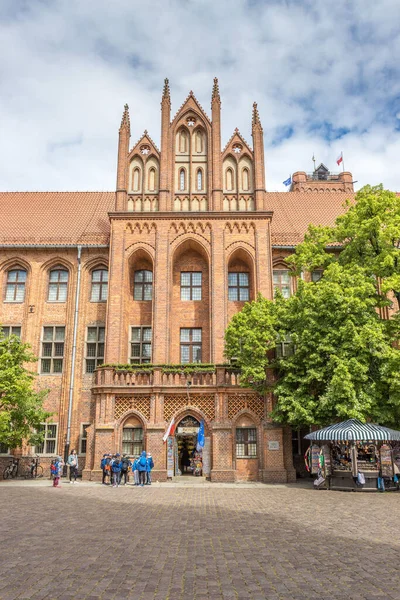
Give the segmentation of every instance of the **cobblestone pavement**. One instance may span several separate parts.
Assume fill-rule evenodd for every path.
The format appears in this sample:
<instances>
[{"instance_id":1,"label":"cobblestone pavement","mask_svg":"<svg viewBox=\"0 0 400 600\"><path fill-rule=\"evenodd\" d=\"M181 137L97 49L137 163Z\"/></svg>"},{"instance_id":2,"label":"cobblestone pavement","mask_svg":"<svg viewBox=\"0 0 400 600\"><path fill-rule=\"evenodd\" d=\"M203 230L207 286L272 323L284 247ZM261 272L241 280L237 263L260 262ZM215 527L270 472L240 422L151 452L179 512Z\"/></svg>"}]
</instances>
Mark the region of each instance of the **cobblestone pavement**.
<instances>
[{"instance_id":1,"label":"cobblestone pavement","mask_svg":"<svg viewBox=\"0 0 400 600\"><path fill-rule=\"evenodd\" d=\"M0 529L1 535L0 600L39 599L190 600L248 599L256 600L347 599L351 600L400 599L400 537L398 531L400 512L400 495L395 493L377 494L316 491L298 486L187 486L177 487L157 486L138 488L128 486L115 489L95 484L62 485L60 489L52 489L49 482L30 482L26 484L0 484Z\"/></svg>"}]
</instances>

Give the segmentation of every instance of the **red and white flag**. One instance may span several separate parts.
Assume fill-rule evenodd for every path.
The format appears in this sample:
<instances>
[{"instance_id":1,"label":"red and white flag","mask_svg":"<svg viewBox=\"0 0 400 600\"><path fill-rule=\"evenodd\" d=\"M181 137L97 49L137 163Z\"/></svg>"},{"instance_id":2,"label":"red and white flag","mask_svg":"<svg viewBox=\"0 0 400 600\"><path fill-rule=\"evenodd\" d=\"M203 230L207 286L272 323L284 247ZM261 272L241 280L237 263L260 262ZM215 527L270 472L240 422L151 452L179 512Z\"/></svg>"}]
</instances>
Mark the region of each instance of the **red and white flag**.
<instances>
[{"instance_id":1,"label":"red and white flag","mask_svg":"<svg viewBox=\"0 0 400 600\"><path fill-rule=\"evenodd\" d=\"M343 160L343 155L342 151L338 157L337 157L336 161L339 166Z\"/></svg>"},{"instance_id":2,"label":"red and white flag","mask_svg":"<svg viewBox=\"0 0 400 600\"><path fill-rule=\"evenodd\" d=\"M173 436L175 431L175 420L173 416L166 432L163 437L163 441L164 443L166 442L168 437L171 436Z\"/></svg>"}]
</instances>

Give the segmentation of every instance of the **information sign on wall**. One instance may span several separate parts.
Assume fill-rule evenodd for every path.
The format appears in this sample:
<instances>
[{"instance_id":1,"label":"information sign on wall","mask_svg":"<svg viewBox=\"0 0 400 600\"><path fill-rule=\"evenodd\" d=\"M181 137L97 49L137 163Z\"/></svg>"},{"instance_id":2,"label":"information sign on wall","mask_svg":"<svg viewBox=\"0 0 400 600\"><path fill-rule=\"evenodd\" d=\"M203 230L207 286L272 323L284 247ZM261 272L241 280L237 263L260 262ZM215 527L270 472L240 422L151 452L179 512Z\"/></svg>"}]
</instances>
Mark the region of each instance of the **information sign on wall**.
<instances>
[{"instance_id":1,"label":"information sign on wall","mask_svg":"<svg viewBox=\"0 0 400 600\"><path fill-rule=\"evenodd\" d=\"M279 441L269 441L268 444L268 449L271 450L278 450L280 449L280 445Z\"/></svg>"}]
</instances>

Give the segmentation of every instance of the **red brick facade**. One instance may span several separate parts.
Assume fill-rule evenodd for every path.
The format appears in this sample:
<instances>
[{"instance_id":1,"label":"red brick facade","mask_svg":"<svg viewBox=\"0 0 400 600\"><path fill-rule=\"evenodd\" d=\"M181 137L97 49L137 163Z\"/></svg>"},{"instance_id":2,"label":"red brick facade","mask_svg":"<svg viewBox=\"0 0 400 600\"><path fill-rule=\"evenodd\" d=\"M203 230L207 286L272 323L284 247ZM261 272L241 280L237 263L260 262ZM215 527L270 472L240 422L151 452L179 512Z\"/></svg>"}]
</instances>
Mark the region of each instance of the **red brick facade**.
<instances>
[{"instance_id":1,"label":"red brick facade","mask_svg":"<svg viewBox=\"0 0 400 600\"><path fill-rule=\"evenodd\" d=\"M84 478L100 478L99 462L104 452L122 450L123 430L133 423L143 426L144 447L152 453L155 462L154 479L167 479L167 454L162 438L172 416L176 422L188 415L204 420L210 447L211 481L258 480L268 482L284 482L294 480L290 431L273 425L267 415L270 400L238 386L238 373L224 365L224 332L231 317L245 302L228 298L228 273L248 273L250 300L260 292L269 299L273 297L273 269L287 268L282 261L301 239L309 222L329 225L338 214L351 184L351 174L343 174L341 179L346 185L322 195L300 185L306 175L296 174L293 191L286 194L266 193L263 136L257 105L253 105L252 150L237 130L222 150L220 126L221 109L218 82L214 81L210 120L191 92L171 121L169 88L166 80L161 105L161 152L146 132L131 150L128 107L124 112L119 132L117 193L47 194L0 194L6 217L0 229L0 323L5 326L21 325L23 340L29 342L39 359L37 385L50 390L45 406L55 414L49 421L58 424L56 442L42 458L49 461L54 453L63 454L68 434L68 413L71 408L70 447L79 448ZM201 362L215 365L189 374L170 366L181 363L180 329L201 329ZM151 366L132 371L111 365L130 363L131 327L151 327ZM62 373L42 373L49 347L44 327L65 326ZM257 429L256 457L241 458L236 455L236 429L245 426ZM67 295L64 301L49 301L50 271L57 267L68 272ZM201 300L181 300L181 272L201 273ZM19 302L7 299L10 270L26 270L24 298ZM135 272L152 272L151 299L135 299ZM94 292L98 270L108 270L108 301L99 301ZM106 365L92 374L86 372L95 352ZM105 326L105 349L102 355L100 339L89 338ZM332 189L331 182L321 182L318 189ZM22 454L27 457L35 449L23 448ZM87 425L87 439L82 440L83 425ZM51 352L61 352L60 347L53 346Z\"/></svg>"}]
</instances>

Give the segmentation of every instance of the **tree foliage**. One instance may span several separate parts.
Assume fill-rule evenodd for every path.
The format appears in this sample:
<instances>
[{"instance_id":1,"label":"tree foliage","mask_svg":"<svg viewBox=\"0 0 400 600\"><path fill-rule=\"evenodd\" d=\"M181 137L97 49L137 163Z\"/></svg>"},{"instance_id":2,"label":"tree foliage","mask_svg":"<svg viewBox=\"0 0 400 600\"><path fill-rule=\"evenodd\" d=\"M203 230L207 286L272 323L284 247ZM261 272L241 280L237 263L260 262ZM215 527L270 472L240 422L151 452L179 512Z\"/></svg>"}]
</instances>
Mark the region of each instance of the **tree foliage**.
<instances>
[{"instance_id":1,"label":"tree foliage","mask_svg":"<svg viewBox=\"0 0 400 600\"><path fill-rule=\"evenodd\" d=\"M388 321L380 317L377 307L389 302L385 294L390 291L400 301L400 198L379 186L366 186L356 194L356 202L348 205L346 214L339 217L333 227L310 227L304 241L289 260L298 275L301 271L325 270L322 279L316 283L299 280L297 292L287 300L279 296L272 302L260 297L254 302L245 305L244 309L231 320L226 333L226 355L235 358L242 371L242 385L251 386L260 391L272 384L276 401L272 416L277 421L297 427L311 424L320 425L355 417L363 421L370 420L397 427L400 417L400 312ZM274 360L271 351L279 340L292 339L294 350L292 355ZM273 369L274 377L267 377Z\"/></svg>"},{"instance_id":2,"label":"tree foliage","mask_svg":"<svg viewBox=\"0 0 400 600\"><path fill-rule=\"evenodd\" d=\"M43 401L47 393L47 391L35 392L33 388L35 375L27 370L24 364L34 362L36 359L29 349L29 345L21 342L16 336L4 337L0 327L0 442L11 448L20 447L24 440L33 445L41 442L43 435L34 431L52 414L43 410Z\"/></svg>"}]
</instances>

